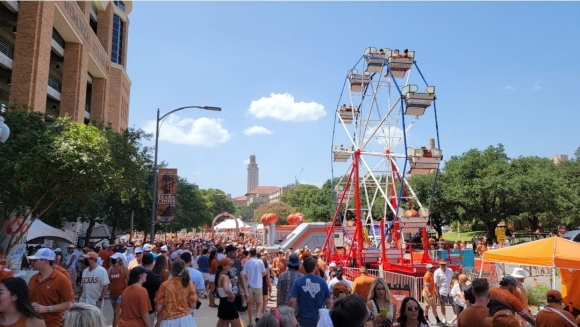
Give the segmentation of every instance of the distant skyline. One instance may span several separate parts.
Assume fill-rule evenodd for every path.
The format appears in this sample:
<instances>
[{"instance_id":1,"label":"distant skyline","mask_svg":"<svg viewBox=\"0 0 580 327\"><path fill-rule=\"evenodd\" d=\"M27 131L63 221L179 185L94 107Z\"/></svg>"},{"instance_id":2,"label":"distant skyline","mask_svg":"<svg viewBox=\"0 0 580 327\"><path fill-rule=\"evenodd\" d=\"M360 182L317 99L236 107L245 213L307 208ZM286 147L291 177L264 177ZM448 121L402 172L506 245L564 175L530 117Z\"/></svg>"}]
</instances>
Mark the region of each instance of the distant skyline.
<instances>
[{"instance_id":1,"label":"distant skyline","mask_svg":"<svg viewBox=\"0 0 580 327\"><path fill-rule=\"evenodd\" d=\"M572 156L580 144L577 123L580 119L579 105L574 96L580 88L580 46L577 40L580 28L580 6L577 2L184 2L135 2L130 19L127 67L132 82L129 126L141 128L150 133L155 131L155 110L160 107L162 115L180 106L195 105L221 106L222 112L185 110L168 117L161 126L159 140L159 161L165 161L183 177L203 188L219 188L235 197L245 194L247 159L254 153L260 164L260 185L291 185L304 167L299 182L321 186L331 175L331 168L336 174L347 171L347 163L341 166L331 163L331 150L336 106L339 102L347 71L352 68L368 46L415 50L418 64L429 83L436 86L440 137L444 158L502 143L510 157L535 155L550 158L558 153ZM434 126L422 121L408 136L414 145L427 145L428 138L433 137ZM336 139L345 142L338 125L335 132Z\"/></svg>"}]
</instances>

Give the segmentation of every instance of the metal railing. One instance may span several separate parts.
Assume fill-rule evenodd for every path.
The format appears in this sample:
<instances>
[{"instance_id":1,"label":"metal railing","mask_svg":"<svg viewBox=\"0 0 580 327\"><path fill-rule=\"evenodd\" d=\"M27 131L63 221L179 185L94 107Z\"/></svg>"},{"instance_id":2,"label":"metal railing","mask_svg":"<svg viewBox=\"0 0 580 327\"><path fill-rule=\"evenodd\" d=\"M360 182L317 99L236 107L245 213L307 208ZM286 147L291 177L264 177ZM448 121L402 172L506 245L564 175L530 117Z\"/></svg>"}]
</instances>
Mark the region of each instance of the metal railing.
<instances>
[{"instance_id":1,"label":"metal railing","mask_svg":"<svg viewBox=\"0 0 580 327\"><path fill-rule=\"evenodd\" d=\"M0 39L0 52L3 53L11 59L13 59L14 55L14 47L3 39Z\"/></svg>"},{"instance_id":2,"label":"metal railing","mask_svg":"<svg viewBox=\"0 0 580 327\"><path fill-rule=\"evenodd\" d=\"M52 87L55 90L59 92L61 92L61 86L62 86L61 82L49 76L48 81L48 86Z\"/></svg>"}]
</instances>

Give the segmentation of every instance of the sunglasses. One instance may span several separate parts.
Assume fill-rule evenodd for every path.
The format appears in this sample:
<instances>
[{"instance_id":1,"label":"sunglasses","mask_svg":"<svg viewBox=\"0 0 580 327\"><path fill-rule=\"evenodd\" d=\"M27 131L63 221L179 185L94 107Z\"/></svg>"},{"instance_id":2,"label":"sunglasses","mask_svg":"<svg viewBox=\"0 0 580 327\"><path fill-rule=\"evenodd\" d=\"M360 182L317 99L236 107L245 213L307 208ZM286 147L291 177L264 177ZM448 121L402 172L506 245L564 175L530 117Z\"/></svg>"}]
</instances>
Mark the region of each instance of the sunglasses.
<instances>
[{"instance_id":1,"label":"sunglasses","mask_svg":"<svg viewBox=\"0 0 580 327\"><path fill-rule=\"evenodd\" d=\"M413 306L411 307L407 307L407 311L411 312L418 311L419 311L420 308L417 306Z\"/></svg>"}]
</instances>

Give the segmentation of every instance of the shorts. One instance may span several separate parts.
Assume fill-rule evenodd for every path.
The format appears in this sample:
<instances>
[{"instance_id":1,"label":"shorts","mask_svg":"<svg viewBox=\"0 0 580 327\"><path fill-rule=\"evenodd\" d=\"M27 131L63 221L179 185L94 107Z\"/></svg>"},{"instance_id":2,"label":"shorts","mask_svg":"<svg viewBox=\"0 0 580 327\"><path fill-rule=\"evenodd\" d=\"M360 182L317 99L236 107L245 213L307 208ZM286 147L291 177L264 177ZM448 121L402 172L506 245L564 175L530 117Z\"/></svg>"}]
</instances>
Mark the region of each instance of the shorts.
<instances>
[{"instance_id":1,"label":"shorts","mask_svg":"<svg viewBox=\"0 0 580 327\"><path fill-rule=\"evenodd\" d=\"M237 310L235 301L233 302L229 302L227 298L220 298L218 309L217 316L219 319L229 321L234 320L239 318L238 310Z\"/></svg>"},{"instance_id":2,"label":"shorts","mask_svg":"<svg viewBox=\"0 0 580 327\"><path fill-rule=\"evenodd\" d=\"M208 273L202 273L204 280L204 281L208 281L212 280L210 278L210 274Z\"/></svg>"},{"instance_id":3,"label":"shorts","mask_svg":"<svg viewBox=\"0 0 580 327\"><path fill-rule=\"evenodd\" d=\"M121 296L119 296L115 298L110 298L111 305L112 304L121 303Z\"/></svg>"},{"instance_id":4,"label":"shorts","mask_svg":"<svg viewBox=\"0 0 580 327\"><path fill-rule=\"evenodd\" d=\"M464 307L455 303L454 304L454 308L456 315L459 315L464 309Z\"/></svg>"},{"instance_id":5,"label":"shorts","mask_svg":"<svg viewBox=\"0 0 580 327\"><path fill-rule=\"evenodd\" d=\"M443 305L452 305L454 304L452 296L448 295L444 295L440 294L440 304Z\"/></svg>"},{"instance_id":6,"label":"shorts","mask_svg":"<svg viewBox=\"0 0 580 327\"><path fill-rule=\"evenodd\" d=\"M249 288L249 292L247 302L256 303L263 303L263 299L262 288Z\"/></svg>"},{"instance_id":7,"label":"shorts","mask_svg":"<svg viewBox=\"0 0 580 327\"><path fill-rule=\"evenodd\" d=\"M241 295L237 295L235 298L234 303L238 312L243 311L243 296Z\"/></svg>"},{"instance_id":8,"label":"shorts","mask_svg":"<svg viewBox=\"0 0 580 327\"><path fill-rule=\"evenodd\" d=\"M423 302L425 306L435 306L436 304L436 298L435 296L431 296L431 300L426 294L423 294Z\"/></svg>"},{"instance_id":9,"label":"shorts","mask_svg":"<svg viewBox=\"0 0 580 327\"><path fill-rule=\"evenodd\" d=\"M209 281L210 283L214 283L215 281L215 274L210 274L209 277Z\"/></svg>"}]
</instances>

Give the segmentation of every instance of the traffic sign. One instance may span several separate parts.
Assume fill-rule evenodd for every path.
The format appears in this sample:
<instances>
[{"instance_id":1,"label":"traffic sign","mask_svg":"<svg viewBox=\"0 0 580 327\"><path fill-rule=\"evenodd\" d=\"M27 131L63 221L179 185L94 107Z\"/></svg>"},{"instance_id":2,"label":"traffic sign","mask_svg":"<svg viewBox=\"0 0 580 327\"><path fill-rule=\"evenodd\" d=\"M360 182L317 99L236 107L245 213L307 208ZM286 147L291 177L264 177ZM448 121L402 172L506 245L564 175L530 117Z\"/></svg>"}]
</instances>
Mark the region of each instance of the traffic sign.
<instances>
[{"instance_id":1,"label":"traffic sign","mask_svg":"<svg viewBox=\"0 0 580 327\"><path fill-rule=\"evenodd\" d=\"M560 234L564 234L566 233L566 229L565 226L560 226L559 225L558 230Z\"/></svg>"}]
</instances>

